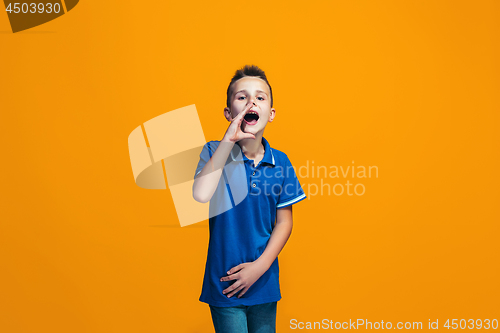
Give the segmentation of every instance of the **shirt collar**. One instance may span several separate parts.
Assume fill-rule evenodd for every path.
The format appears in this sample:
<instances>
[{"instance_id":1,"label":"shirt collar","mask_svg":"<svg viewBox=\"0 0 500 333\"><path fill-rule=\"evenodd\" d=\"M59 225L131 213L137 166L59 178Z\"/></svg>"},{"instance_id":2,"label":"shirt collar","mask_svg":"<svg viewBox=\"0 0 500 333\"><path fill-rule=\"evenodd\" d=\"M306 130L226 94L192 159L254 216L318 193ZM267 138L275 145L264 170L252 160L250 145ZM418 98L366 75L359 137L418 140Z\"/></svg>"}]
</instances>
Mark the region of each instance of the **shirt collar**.
<instances>
[{"instance_id":1,"label":"shirt collar","mask_svg":"<svg viewBox=\"0 0 500 333\"><path fill-rule=\"evenodd\" d=\"M261 163L266 163L275 166L275 159L270 146L267 140L263 137L262 138L262 143L264 147L265 151L263 159L262 158ZM233 149L230 154L233 161L240 160L246 161L249 160L242 152L240 146L236 144L235 144Z\"/></svg>"}]
</instances>

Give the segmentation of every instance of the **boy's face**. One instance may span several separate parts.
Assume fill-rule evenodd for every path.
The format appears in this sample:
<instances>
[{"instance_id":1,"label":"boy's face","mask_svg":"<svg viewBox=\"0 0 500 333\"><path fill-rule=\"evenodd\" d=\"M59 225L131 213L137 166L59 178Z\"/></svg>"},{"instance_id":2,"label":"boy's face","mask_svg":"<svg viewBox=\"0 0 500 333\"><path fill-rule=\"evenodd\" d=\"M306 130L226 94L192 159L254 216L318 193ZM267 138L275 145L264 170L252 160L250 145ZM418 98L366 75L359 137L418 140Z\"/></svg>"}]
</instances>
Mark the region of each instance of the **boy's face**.
<instances>
[{"instance_id":1,"label":"boy's face","mask_svg":"<svg viewBox=\"0 0 500 333\"><path fill-rule=\"evenodd\" d=\"M275 109L271 108L270 93L269 87L265 81L256 77L243 77L234 83L232 89L232 93L230 101L230 108L225 107L224 111L226 119L230 121L246 108L245 107L249 104L253 105L249 110L257 112L257 115L246 115L242 122L242 132L251 133L255 135L260 132L263 132L268 122L272 122L275 116Z\"/></svg>"}]
</instances>

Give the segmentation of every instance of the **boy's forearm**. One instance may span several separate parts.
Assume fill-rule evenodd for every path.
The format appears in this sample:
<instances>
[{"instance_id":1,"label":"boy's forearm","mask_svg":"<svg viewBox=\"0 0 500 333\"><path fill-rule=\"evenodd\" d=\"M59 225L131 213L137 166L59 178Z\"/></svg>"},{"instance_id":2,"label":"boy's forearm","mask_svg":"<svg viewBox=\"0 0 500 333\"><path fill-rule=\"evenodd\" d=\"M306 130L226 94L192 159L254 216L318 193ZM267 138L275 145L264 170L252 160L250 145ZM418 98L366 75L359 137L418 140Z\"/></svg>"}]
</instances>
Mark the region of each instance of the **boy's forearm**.
<instances>
[{"instance_id":1,"label":"boy's forearm","mask_svg":"<svg viewBox=\"0 0 500 333\"><path fill-rule=\"evenodd\" d=\"M291 207L290 205L289 210L284 208L282 214L278 214L278 218L275 226L265 250L263 253L256 261L262 264L266 271L270 267L283 248L290 237L293 225Z\"/></svg>"},{"instance_id":2,"label":"boy's forearm","mask_svg":"<svg viewBox=\"0 0 500 333\"><path fill-rule=\"evenodd\" d=\"M193 184L193 196L196 201L203 202L208 202L213 195L216 189L227 159L235 143L222 140L216 150L208 162L207 162L202 170L196 177Z\"/></svg>"}]
</instances>

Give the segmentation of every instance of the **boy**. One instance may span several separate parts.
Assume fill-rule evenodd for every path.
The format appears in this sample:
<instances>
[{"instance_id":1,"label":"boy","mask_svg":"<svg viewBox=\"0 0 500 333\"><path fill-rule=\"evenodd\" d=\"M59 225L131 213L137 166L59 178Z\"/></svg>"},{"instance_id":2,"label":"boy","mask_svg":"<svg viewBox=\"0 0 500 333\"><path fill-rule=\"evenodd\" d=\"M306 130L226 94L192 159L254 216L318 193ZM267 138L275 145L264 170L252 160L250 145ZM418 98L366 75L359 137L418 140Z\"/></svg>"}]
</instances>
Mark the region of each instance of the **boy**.
<instances>
[{"instance_id":1,"label":"boy","mask_svg":"<svg viewBox=\"0 0 500 333\"><path fill-rule=\"evenodd\" d=\"M210 202L210 217L209 222L210 238L202 292L199 300L209 304L215 331L219 333L275 332L277 302L280 298L278 255L289 238L292 228L292 205L306 198L287 155L271 147L263 135L267 123L272 122L275 117L271 87L264 72L256 66L247 66L235 72L227 90L227 100L224 114L230 125L221 141L210 141L202 148L193 186L193 197L200 202Z\"/></svg>"}]
</instances>

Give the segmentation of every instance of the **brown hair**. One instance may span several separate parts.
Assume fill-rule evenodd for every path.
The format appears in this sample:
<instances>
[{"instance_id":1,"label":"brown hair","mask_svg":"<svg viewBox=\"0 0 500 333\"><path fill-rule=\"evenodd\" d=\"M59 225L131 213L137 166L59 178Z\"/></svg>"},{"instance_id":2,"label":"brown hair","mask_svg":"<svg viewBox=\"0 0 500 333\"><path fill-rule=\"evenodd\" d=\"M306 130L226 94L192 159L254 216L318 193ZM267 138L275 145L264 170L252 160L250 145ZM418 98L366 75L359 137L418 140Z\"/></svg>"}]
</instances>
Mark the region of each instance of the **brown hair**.
<instances>
[{"instance_id":1,"label":"brown hair","mask_svg":"<svg viewBox=\"0 0 500 333\"><path fill-rule=\"evenodd\" d=\"M242 68L237 70L232 78L227 90L227 102L226 100L227 107L230 107L230 102L232 91L232 85L238 80L244 77L257 77L265 81L269 87L270 93L270 104L272 108L273 104L273 99L272 90L264 71L258 67L254 65L246 65Z\"/></svg>"}]
</instances>

